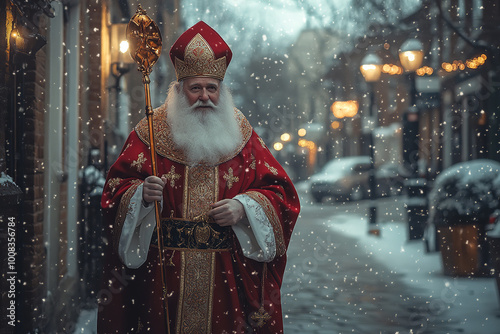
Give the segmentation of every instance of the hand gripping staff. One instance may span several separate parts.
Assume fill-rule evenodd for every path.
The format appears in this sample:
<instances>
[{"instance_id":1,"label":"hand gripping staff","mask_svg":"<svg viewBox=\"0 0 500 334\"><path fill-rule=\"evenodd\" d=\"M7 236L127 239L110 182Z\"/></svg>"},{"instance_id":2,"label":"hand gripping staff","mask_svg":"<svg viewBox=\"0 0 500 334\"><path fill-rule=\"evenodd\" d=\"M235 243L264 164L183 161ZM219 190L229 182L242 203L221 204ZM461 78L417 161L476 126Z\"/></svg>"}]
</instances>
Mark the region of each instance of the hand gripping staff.
<instances>
[{"instance_id":1,"label":"hand gripping staff","mask_svg":"<svg viewBox=\"0 0 500 334\"><path fill-rule=\"evenodd\" d=\"M139 5L135 14L128 23L126 35L130 46L130 52L131 56L138 65L138 69L143 75L143 80L145 91L145 101L146 105L145 110L148 122L149 134L149 143L151 156L152 174L158 177L157 170L155 146L155 142L153 128L153 111L151 106L150 87L149 88L150 80L149 76L153 66L157 61L161 53L162 45L162 39L160 31L155 22L147 15L145 10ZM166 283L163 259L163 242L161 229L160 212L160 205L158 201L154 201L158 243L159 259L163 292L162 297L165 325L168 334L170 334L169 318L167 296L167 287Z\"/></svg>"}]
</instances>

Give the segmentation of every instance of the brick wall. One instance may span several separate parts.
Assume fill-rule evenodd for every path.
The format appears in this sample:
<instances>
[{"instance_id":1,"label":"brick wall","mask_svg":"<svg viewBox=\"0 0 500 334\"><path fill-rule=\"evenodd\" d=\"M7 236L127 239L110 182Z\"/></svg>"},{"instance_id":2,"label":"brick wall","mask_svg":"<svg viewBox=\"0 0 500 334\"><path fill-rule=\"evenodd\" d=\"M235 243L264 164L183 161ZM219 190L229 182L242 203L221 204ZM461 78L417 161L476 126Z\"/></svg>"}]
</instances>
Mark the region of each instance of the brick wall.
<instances>
[{"instance_id":1,"label":"brick wall","mask_svg":"<svg viewBox=\"0 0 500 334\"><path fill-rule=\"evenodd\" d=\"M45 63L46 59L44 47L37 52L36 56L26 60L24 71L24 98L25 110L23 130L24 136L23 148L24 152L21 174L26 182L21 186L24 193L22 224L19 239L23 246L20 253L22 278L21 290L20 311L24 319L19 326L22 333L43 327L45 320L43 314L43 300L46 295L45 284L45 256L43 228L44 193L43 189L44 133L45 81L46 72ZM42 35L48 19L43 17L40 21Z\"/></svg>"}]
</instances>

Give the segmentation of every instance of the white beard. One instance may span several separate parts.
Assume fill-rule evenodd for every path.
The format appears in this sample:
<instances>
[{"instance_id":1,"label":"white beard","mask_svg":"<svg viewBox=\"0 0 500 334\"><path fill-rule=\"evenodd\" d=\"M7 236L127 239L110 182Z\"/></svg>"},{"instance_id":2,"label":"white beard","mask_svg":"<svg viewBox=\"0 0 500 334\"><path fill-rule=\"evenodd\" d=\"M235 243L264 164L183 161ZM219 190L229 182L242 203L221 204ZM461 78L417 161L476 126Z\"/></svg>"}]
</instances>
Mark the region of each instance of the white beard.
<instances>
[{"instance_id":1,"label":"white beard","mask_svg":"<svg viewBox=\"0 0 500 334\"><path fill-rule=\"evenodd\" d=\"M196 111L195 108L199 105L199 101L190 107L187 99L182 91L182 83L174 82L170 87L165 104L167 108L167 121L170 125L172 137L174 142L179 149L183 150L190 165L196 165L202 162L210 165L214 165L222 158L235 151L242 141L242 134L238 123L235 117L233 99L227 87L221 83L219 88L220 92L219 100L217 105L209 104L214 108L206 111Z\"/></svg>"}]
</instances>

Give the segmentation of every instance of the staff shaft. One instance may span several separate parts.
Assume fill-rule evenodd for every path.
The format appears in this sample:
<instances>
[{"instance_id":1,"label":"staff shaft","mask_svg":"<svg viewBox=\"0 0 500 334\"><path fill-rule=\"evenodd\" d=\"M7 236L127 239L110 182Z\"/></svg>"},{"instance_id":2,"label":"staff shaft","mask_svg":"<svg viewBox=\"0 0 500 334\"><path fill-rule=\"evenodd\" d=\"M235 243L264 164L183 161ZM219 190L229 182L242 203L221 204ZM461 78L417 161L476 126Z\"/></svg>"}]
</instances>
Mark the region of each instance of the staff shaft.
<instances>
[{"instance_id":1,"label":"staff shaft","mask_svg":"<svg viewBox=\"0 0 500 334\"><path fill-rule=\"evenodd\" d=\"M163 260L163 235L161 230L160 209L160 203L156 200L154 203L155 211L155 215L157 231L158 247L162 287L163 289L162 294L162 298L164 313L164 319L167 333L170 334L170 326L167 295L167 284L165 276L165 268ZM149 136L149 140L151 157L152 175L158 176L157 168L154 132L153 121L153 111L151 106L150 87L149 88L150 80L148 74L143 74L143 80L145 92L146 110L146 114L148 122Z\"/></svg>"}]
</instances>

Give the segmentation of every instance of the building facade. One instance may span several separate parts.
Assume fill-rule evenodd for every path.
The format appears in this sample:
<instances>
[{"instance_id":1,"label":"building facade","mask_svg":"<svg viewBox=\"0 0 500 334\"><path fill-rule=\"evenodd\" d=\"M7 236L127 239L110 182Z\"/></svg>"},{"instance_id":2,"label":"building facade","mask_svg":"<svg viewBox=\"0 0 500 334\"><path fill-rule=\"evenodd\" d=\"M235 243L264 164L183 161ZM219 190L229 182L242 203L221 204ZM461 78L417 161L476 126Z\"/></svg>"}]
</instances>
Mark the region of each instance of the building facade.
<instances>
[{"instance_id":1,"label":"building facade","mask_svg":"<svg viewBox=\"0 0 500 334\"><path fill-rule=\"evenodd\" d=\"M115 81L111 68L113 48L118 48L111 32L117 21L128 21L136 9L129 1L117 0L96 1L92 0L42 0L38 1L0 0L0 104L0 185L0 249L1 333L72 333L81 308L94 307L98 288L99 252L98 246L103 242L95 231L102 227L98 219L89 219L86 210L95 209L95 201L91 201L87 193L89 165L100 175L104 174L106 166L114 161L106 156L113 145L121 148L123 136L112 136L120 130L126 133L139 118L144 98L134 87L140 87L142 80L133 75L136 71L131 65L130 76L125 73L120 83L123 90L116 100L111 87ZM181 24L178 8L178 0L166 1L142 1L143 8L161 25L165 44L172 40ZM154 93L162 91L171 73L159 66ZM114 122L117 110L126 116L125 127ZM115 108L115 101L119 98L128 102L122 110ZM93 284L86 281L90 276Z\"/></svg>"}]
</instances>

